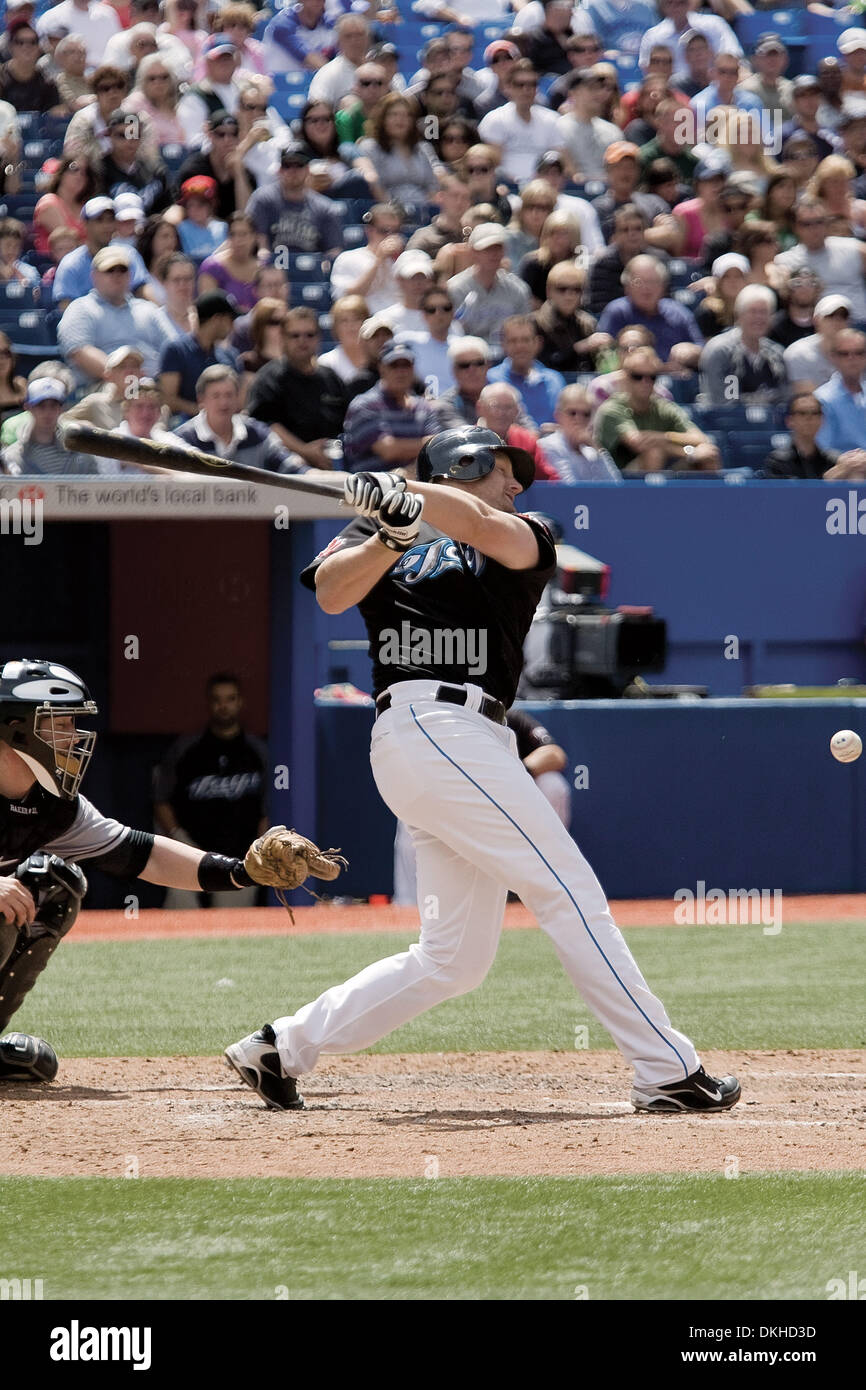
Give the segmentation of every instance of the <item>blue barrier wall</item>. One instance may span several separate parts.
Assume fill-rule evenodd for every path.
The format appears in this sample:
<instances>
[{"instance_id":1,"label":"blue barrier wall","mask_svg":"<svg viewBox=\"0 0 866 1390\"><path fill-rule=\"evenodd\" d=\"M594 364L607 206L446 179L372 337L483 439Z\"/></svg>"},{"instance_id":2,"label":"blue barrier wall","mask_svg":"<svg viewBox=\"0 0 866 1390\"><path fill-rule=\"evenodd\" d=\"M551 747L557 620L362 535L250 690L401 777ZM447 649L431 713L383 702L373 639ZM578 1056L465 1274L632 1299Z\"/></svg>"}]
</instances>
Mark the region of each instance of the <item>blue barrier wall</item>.
<instances>
[{"instance_id":1,"label":"blue barrier wall","mask_svg":"<svg viewBox=\"0 0 866 1390\"><path fill-rule=\"evenodd\" d=\"M695 703L595 701L529 705L568 753L570 770L581 764L588 769L588 788L573 792L572 832L611 897L671 896L681 887L764 888L796 893L866 891L866 798L863 793L866 759L851 765L836 764L827 749L831 735L843 726L857 730L866 742L866 701L721 701ZM366 708L329 706L316 709L319 844L340 845L351 861L339 889L350 897L391 892L394 819L378 796L369 767L368 752L372 712Z\"/></svg>"}]
</instances>

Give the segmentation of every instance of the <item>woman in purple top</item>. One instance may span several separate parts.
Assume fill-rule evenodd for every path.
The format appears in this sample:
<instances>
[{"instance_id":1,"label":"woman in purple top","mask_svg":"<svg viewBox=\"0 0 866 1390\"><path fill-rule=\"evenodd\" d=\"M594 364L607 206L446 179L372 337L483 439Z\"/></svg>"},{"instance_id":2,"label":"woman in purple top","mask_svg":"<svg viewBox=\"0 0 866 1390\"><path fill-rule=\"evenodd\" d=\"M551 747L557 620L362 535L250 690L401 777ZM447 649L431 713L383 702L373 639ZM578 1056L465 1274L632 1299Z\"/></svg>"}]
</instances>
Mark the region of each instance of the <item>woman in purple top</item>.
<instances>
[{"instance_id":1,"label":"woman in purple top","mask_svg":"<svg viewBox=\"0 0 866 1390\"><path fill-rule=\"evenodd\" d=\"M249 217L244 212L235 212L229 220L228 238L214 253L203 261L200 268L198 287L199 294L218 289L234 297L239 308L246 312L256 303L255 276L260 264L256 252L257 237L255 229Z\"/></svg>"}]
</instances>

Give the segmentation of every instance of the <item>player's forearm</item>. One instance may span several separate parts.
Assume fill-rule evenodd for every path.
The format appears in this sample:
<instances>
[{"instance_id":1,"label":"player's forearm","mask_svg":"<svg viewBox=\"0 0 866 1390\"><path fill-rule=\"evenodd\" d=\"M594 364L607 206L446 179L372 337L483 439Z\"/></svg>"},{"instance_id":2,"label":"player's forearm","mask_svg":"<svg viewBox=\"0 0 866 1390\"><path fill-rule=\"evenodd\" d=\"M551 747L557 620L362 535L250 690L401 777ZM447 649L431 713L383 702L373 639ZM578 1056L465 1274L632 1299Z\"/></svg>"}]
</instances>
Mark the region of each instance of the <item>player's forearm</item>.
<instances>
[{"instance_id":1,"label":"player's forearm","mask_svg":"<svg viewBox=\"0 0 866 1390\"><path fill-rule=\"evenodd\" d=\"M361 601L388 571L398 558L397 553L383 545L376 537L371 537L360 546L330 556L320 566L316 574L316 599L323 611L331 615L342 613Z\"/></svg>"},{"instance_id":2,"label":"player's forearm","mask_svg":"<svg viewBox=\"0 0 866 1390\"><path fill-rule=\"evenodd\" d=\"M516 516L496 510L477 498L447 485L408 482L407 489L424 497L424 521L456 541L471 545L483 554L511 568L531 568L538 560L538 545L532 530Z\"/></svg>"},{"instance_id":3,"label":"player's forearm","mask_svg":"<svg viewBox=\"0 0 866 1390\"><path fill-rule=\"evenodd\" d=\"M204 857L204 851L157 834L148 862L140 875L144 881L174 888L196 891L200 888L198 873L200 863Z\"/></svg>"}]
</instances>

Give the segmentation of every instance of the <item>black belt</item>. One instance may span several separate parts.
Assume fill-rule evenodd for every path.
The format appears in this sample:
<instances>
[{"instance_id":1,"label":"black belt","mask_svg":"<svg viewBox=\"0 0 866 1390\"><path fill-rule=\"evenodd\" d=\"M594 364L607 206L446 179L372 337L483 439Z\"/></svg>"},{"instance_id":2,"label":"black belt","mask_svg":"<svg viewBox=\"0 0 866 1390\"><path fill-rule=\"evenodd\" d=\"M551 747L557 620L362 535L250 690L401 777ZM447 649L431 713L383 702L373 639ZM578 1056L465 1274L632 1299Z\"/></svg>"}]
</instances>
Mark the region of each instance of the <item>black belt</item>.
<instances>
[{"instance_id":1,"label":"black belt","mask_svg":"<svg viewBox=\"0 0 866 1390\"><path fill-rule=\"evenodd\" d=\"M465 688L441 685L432 697L435 701L444 702L459 706L466 706L470 695ZM478 712L493 722L502 725L506 720L506 709L502 702L484 694L481 701ZM376 699L377 716L382 714L393 704L390 692L386 691Z\"/></svg>"}]
</instances>

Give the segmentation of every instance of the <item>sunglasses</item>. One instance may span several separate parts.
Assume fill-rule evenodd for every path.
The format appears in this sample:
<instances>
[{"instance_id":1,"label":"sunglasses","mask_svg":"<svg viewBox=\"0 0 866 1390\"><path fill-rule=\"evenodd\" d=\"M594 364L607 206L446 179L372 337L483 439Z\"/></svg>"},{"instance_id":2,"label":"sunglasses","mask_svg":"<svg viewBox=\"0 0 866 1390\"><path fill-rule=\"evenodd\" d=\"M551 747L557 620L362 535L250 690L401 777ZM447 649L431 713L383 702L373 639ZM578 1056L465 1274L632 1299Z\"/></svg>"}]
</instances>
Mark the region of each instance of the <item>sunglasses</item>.
<instances>
[{"instance_id":1,"label":"sunglasses","mask_svg":"<svg viewBox=\"0 0 866 1390\"><path fill-rule=\"evenodd\" d=\"M501 52L493 56L491 60L491 65L495 65L499 63L507 61L510 62L514 61L513 55Z\"/></svg>"},{"instance_id":2,"label":"sunglasses","mask_svg":"<svg viewBox=\"0 0 866 1390\"><path fill-rule=\"evenodd\" d=\"M359 87L379 87L384 85L384 81L381 79L359 79Z\"/></svg>"},{"instance_id":3,"label":"sunglasses","mask_svg":"<svg viewBox=\"0 0 866 1390\"><path fill-rule=\"evenodd\" d=\"M487 366L486 360L481 359L473 359L468 361L454 362L455 370L466 370L470 368L482 368Z\"/></svg>"},{"instance_id":4,"label":"sunglasses","mask_svg":"<svg viewBox=\"0 0 866 1390\"><path fill-rule=\"evenodd\" d=\"M487 165L480 166L478 165L474 165L466 167L469 174L477 174L481 175L493 173L493 166Z\"/></svg>"},{"instance_id":5,"label":"sunglasses","mask_svg":"<svg viewBox=\"0 0 866 1390\"><path fill-rule=\"evenodd\" d=\"M639 382L650 381L655 382L659 374L651 372L637 372L629 370L627 374L632 381Z\"/></svg>"},{"instance_id":6,"label":"sunglasses","mask_svg":"<svg viewBox=\"0 0 866 1390\"><path fill-rule=\"evenodd\" d=\"M150 73L145 80L149 81L170 81L170 76L166 73Z\"/></svg>"},{"instance_id":7,"label":"sunglasses","mask_svg":"<svg viewBox=\"0 0 866 1390\"><path fill-rule=\"evenodd\" d=\"M438 313L445 314L453 312L453 306L449 304L424 305L424 312L430 314Z\"/></svg>"},{"instance_id":8,"label":"sunglasses","mask_svg":"<svg viewBox=\"0 0 866 1390\"><path fill-rule=\"evenodd\" d=\"M532 80L520 80L512 83L512 87L517 90L523 89L530 90L530 89L535 90L537 87L537 82Z\"/></svg>"},{"instance_id":9,"label":"sunglasses","mask_svg":"<svg viewBox=\"0 0 866 1390\"><path fill-rule=\"evenodd\" d=\"M292 339L298 339L311 340L315 339L318 335L316 331L289 331L286 335L287 338Z\"/></svg>"},{"instance_id":10,"label":"sunglasses","mask_svg":"<svg viewBox=\"0 0 866 1390\"><path fill-rule=\"evenodd\" d=\"M211 132L211 139L224 139L235 138L237 134L236 131L229 129L222 129Z\"/></svg>"}]
</instances>

